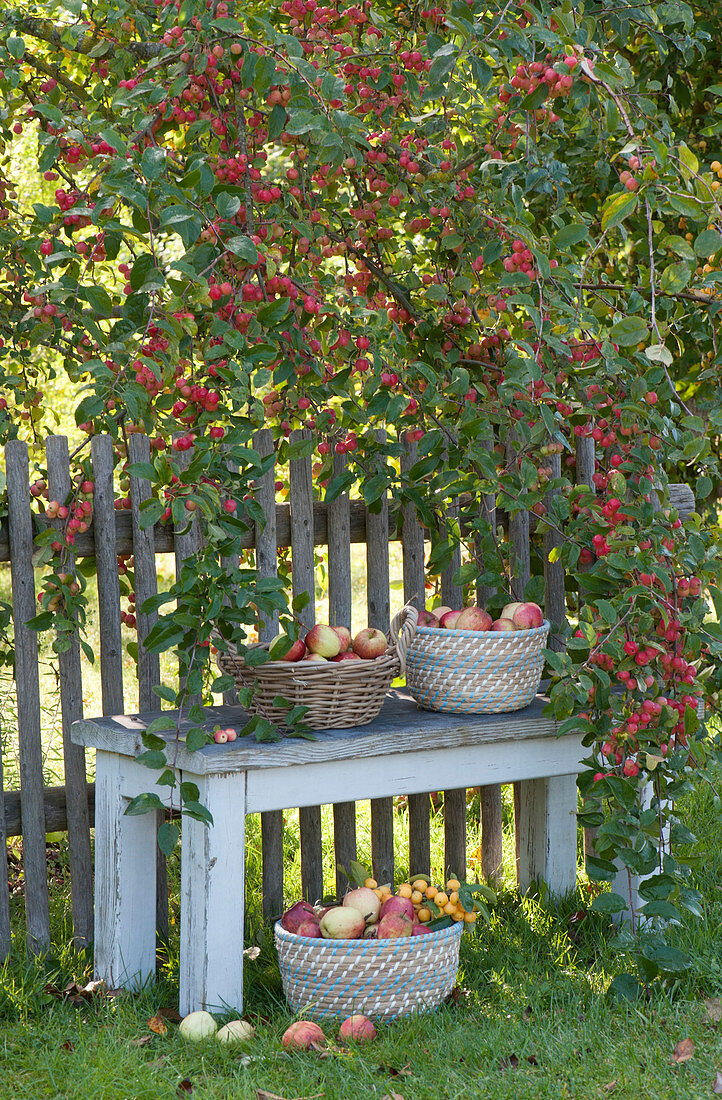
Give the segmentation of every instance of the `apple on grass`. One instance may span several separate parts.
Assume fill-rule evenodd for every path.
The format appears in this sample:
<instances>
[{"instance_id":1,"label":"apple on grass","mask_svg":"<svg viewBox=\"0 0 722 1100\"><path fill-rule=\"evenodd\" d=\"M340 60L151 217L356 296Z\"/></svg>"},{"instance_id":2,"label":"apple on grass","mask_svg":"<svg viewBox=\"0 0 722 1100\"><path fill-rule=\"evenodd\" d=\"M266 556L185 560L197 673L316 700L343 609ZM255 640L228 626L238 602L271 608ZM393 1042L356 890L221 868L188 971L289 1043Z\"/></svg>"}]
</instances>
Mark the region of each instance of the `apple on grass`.
<instances>
[{"instance_id":1,"label":"apple on grass","mask_svg":"<svg viewBox=\"0 0 722 1100\"><path fill-rule=\"evenodd\" d=\"M380 630L373 628L365 628L356 635L353 640L353 651L360 657L364 659L374 659L385 654L387 646L387 641L384 633Z\"/></svg>"},{"instance_id":2,"label":"apple on grass","mask_svg":"<svg viewBox=\"0 0 722 1100\"><path fill-rule=\"evenodd\" d=\"M308 651L327 659L334 657L341 651L342 646L340 637L332 627L320 624L316 624L307 634L305 638L305 644Z\"/></svg>"}]
</instances>

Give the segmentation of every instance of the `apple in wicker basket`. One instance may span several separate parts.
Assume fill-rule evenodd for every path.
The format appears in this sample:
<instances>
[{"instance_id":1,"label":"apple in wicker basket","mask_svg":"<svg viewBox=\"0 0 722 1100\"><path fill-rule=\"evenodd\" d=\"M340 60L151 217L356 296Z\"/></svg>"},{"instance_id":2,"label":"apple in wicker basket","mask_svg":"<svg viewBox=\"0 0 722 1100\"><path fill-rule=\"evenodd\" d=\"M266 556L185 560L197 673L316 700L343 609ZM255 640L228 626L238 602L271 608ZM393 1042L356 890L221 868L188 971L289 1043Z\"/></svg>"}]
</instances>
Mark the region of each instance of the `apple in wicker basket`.
<instances>
[{"instance_id":1,"label":"apple in wicker basket","mask_svg":"<svg viewBox=\"0 0 722 1100\"><path fill-rule=\"evenodd\" d=\"M288 662L295 662L300 660L306 655L306 643L300 639L293 642L291 646L283 656L276 656L274 652L275 646L288 637L283 631L277 635L270 644L269 649L272 660Z\"/></svg>"},{"instance_id":2,"label":"apple in wicker basket","mask_svg":"<svg viewBox=\"0 0 722 1100\"><path fill-rule=\"evenodd\" d=\"M454 629L458 619L462 612L458 610L448 610L440 617L440 624L443 629Z\"/></svg>"},{"instance_id":3,"label":"apple in wicker basket","mask_svg":"<svg viewBox=\"0 0 722 1100\"><path fill-rule=\"evenodd\" d=\"M287 931L293 933L297 933L300 927L304 922L311 921L318 923L318 917L314 908L311 904L305 901L298 901L287 910L284 913L280 921L282 927Z\"/></svg>"},{"instance_id":4,"label":"apple in wicker basket","mask_svg":"<svg viewBox=\"0 0 722 1100\"><path fill-rule=\"evenodd\" d=\"M317 654L326 659L330 659L341 652L342 646L340 637L332 627L321 624L315 624L305 637L305 644L309 653Z\"/></svg>"},{"instance_id":5,"label":"apple in wicker basket","mask_svg":"<svg viewBox=\"0 0 722 1100\"><path fill-rule=\"evenodd\" d=\"M321 935L325 938L332 939L356 939L362 937L365 927L365 918L358 910L351 907L338 906L328 909L321 919L320 924Z\"/></svg>"},{"instance_id":6,"label":"apple in wicker basket","mask_svg":"<svg viewBox=\"0 0 722 1100\"><path fill-rule=\"evenodd\" d=\"M543 611L536 603L528 602L509 603L503 608L500 618L510 619L517 630L524 630L537 628L543 625Z\"/></svg>"},{"instance_id":7,"label":"apple in wicker basket","mask_svg":"<svg viewBox=\"0 0 722 1100\"><path fill-rule=\"evenodd\" d=\"M352 651L345 651L330 659L332 663L337 663L350 660L358 661L362 659L358 655Z\"/></svg>"},{"instance_id":8,"label":"apple in wicker basket","mask_svg":"<svg viewBox=\"0 0 722 1100\"><path fill-rule=\"evenodd\" d=\"M357 910L364 918L366 925L374 924L378 920L381 907L381 900L373 889L365 887L360 887L354 890L347 892L342 901L342 905Z\"/></svg>"},{"instance_id":9,"label":"apple in wicker basket","mask_svg":"<svg viewBox=\"0 0 722 1100\"><path fill-rule=\"evenodd\" d=\"M441 625L436 614L423 608L418 615L418 627L437 628Z\"/></svg>"},{"instance_id":10,"label":"apple in wicker basket","mask_svg":"<svg viewBox=\"0 0 722 1100\"><path fill-rule=\"evenodd\" d=\"M381 918L378 925L377 936L378 939L410 937L413 933L413 921L407 916L398 912L389 912Z\"/></svg>"},{"instance_id":11,"label":"apple in wicker basket","mask_svg":"<svg viewBox=\"0 0 722 1100\"><path fill-rule=\"evenodd\" d=\"M516 627L511 619L502 617L492 623L490 630L495 632L516 631Z\"/></svg>"},{"instance_id":12,"label":"apple in wicker basket","mask_svg":"<svg viewBox=\"0 0 722 1100\"><path fill-rule=\"evenodd\" d=\"M341 646L341 654L347 651L351 648L352 640L352 636L350 630L343 626L335 626L331 628L338 636Z\"/></svg>"},{"instance_id":13,"label":"apple in wicker basket","mask_svg":"<svg viewBox=\"0 0 722 1100\"><path fill-rule=\"evenodd\" d=\"M353 638L353 651L360 657L364 659L374 659L384 655L387 647L387 641L384 633L380 630L368 627L362 630Z\"/></svg>"},{"instance_id":14,"label":"apple in wicker basket","mask_svg":"<svg viewBox=\"0 0 722 1100\"><path fill-rule=\"evenodd\" d=\"M488 612L481 608L473 606L462 610L457 619L454 628L466 630L485 631L489 630L492 624L492 619Z\"/></svg>"}]
</instances>

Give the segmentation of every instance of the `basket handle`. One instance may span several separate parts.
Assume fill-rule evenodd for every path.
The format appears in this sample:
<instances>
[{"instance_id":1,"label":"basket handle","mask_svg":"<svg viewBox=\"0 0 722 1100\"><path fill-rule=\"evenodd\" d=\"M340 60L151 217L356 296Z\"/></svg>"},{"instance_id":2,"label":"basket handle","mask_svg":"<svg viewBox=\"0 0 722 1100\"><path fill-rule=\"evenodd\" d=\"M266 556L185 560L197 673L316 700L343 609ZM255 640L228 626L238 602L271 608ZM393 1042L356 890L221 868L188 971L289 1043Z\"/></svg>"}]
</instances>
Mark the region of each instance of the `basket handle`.
<instances>
[{"instance_id":1,"label":"basket handle","mask_svg":"<svg viewBox=\"0 0 722 1100\"><path fill-rule=\"evenodd\" d=\"M418 609L411 604L406 604L395 616L391 623L389 634L391 642L396 648L400 664L401 675L405 673L406 660L409 648L416 632L418 619Z\"/></svg>"}]
</instances>

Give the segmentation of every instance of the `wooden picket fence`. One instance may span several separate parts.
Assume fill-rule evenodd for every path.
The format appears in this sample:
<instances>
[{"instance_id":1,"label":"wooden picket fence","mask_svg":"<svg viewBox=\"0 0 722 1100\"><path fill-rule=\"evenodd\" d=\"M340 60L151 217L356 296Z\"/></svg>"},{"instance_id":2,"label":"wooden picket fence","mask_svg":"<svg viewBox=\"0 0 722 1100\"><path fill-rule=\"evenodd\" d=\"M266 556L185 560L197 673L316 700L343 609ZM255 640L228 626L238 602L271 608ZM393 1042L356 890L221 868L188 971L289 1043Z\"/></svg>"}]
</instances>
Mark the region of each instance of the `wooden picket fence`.
<instances>
[{"instance_id":1,"label":"wooden picket fence","mask_svg":"<svg viewBox=\"0 0 722 1100\"><path fill-rule=\"evenodd\" d=\"M14 440L5 448L9 518L0 525L0 561L11 561L18 714L20 791L4 791L0 759L0 829L3 839L22 834L28 947L38 952L50 944L49 902L45 833L68 829L74 940L79 946L93 939L92 853L91 834L94 818L94 789L87 782L84 750L70 742L70 725L83 716L82 663L78 640L58 656L65 787L44 787L38 637L25 623L37 613L33 567L34 535L47 523L31 507L28 453L25 443ZM425 590L425 534L412 505L400 509L386 498L375 513L345 494L328 504L315 499L310 456L290 462L290 504L276 504L274 467L258 483L256 495L267 520L250 533L244 545L255 550L257 567L263 576L276 576L278 549L291 547L293 595L308 591L312 599L298 615L307 627L315 621L314 547L327 546L330 622L351 625L351 543L365 543L368 623L387 631L392 611L389 571L389 544L400 540L403 560L403 600L422 604ZM142 646L155 618L142 612L143 602L157 591L156 555L175 554L176 570L197 552L203 534L197 521L183 534L164 523L142 530L139 509L152 492L148 481L130 478L130 511L115 510L113 443L109 436L97 436L90 441L94 483L94 517L87 533L76 536L75 558L94 558L99 607L101 692L103 714L124 714L121 620L118 555L132 555L138 639L138 700L141 713L158 707L152 687L160 681L160 659ZM493 522L503 519L514 556L513 596L520 599L531 574L532 553L543 559L546 616L558 627L566 618L565 578L561 564L548 561L559 535L547 531L540 546L531 535L535 518L524 511L508 520L496 515L493 496L478 502ZM261 814L264 915L271 918L283 907L283 813L277 811ZM320 806L299 809L302 891L313 900L324 894ZM466 789L444 791L445 869L466 874ZM384 798L371 801L371 855L374 876L381 882L393 879L393 799ZM481 874L493 878L501 864L501 788L493 786L481 789ZM409 866L418 873L430 872L430 800L427 793L408 796ZM56 435L46 441L49 498L63 502L71 490L68 440ZM335 864L346 867L357 855L355 803L333 805ZM168 933L168 896L164 857L158 851L157 925L162 936ZM577 448L576 480L590 485L594 468L594 443L580 438ZM8 876L0 876L0 956L10 951ZM459 550L441 578L442 602L459 607L463 593L452 581L460 562ZM149 439L136 433L129 437L129 461L149 461ZM673 500L683 516L693 509L693 497L687 486L676 486ZM265 428L257 433L253 445L262 456L274 453L273 433ZM416 444L409 444L402 455L402 469L409 470L416 460ZM266 641L278 632L278 621L269 621L260 636ZM554 477L562 472L559 455L547 459ZM341 473L345 458L334 455L334 473ZM345 879L339 869L335 889L344 890ZM481 589L476 595L482 604L491 593ZM454 515L456 504L448 502L447 517Z\"/></svg>"}]
</instances>

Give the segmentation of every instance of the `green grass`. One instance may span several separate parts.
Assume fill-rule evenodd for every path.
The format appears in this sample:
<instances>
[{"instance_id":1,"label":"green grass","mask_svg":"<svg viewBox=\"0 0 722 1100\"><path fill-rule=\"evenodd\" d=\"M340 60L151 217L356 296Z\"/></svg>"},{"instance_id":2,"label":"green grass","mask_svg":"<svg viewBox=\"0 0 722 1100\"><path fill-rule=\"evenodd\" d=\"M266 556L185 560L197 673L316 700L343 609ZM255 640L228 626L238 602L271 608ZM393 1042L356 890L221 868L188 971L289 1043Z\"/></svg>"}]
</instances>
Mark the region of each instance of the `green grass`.
<instances>
[{"instance_id":1,"label":"green grass","mask_svg":"<svg viewBox=\"0 0 722 1100\"><path fill-rule=\"evenodd\" d=\"M182 1041L173 1022L164 1036L152 1034L147 1022L161 1007L177 1007L177 922L173 927L169 959L160 982L139 995L96 996L77 1007L45 991L48 984L62 990L72 979L82 982L92 977L89 957L73 955L66 946L42 961L24 961L21 948L22 926L21 898L13 902L18 951L0 979L0 1096L123 1100L176 1098L180 1081L189 1080L197 1100L254 1099L259 1088L286 1098L382 1096L396 1093L408 1100L470 1097L631 1098L694 1098L710 1096L717 1067L722 1071L722 1040L702 1001L722 994L722 849L718 813L708 792L702 790L686 806L686 817L700 836L707 857L695 880L705 899L705 920L669 930L670 938L690 955L691 967L681 979L635 1003L620 1004L608 993L609 978L630 964L627 941L601 916L569 921L589 901L585 885L554 910L505 888L491 925L463 938L459 979L460 997L434 1014L379 1026L379 1040L370 1047L341 1051L336 1041L337 1025L325 1026L332 1056L284 1053L279 1039L292 1017L284 1006L274 950L253 902L258 890L257 835L251 822L248 944L259 944L260 954L246 963L245 1010L258 1029L252 1044L228 1050L211 1041L196 1046ZM53 924L56 943L66 942L68 927L67 886L57 885L53 892ZM296 833L290 820L286 837L289 860L288 897L296 895ZM694 1057L685 1064L674 1064L674 1044L686 1037L695 1041ZM396 829L401 857L405 838L405 814L399 812ZM433 828L434 859L441 859L440 819ZM361 821L359 833L362 856L368 843Z\"/></svg>"}]
</instances>

